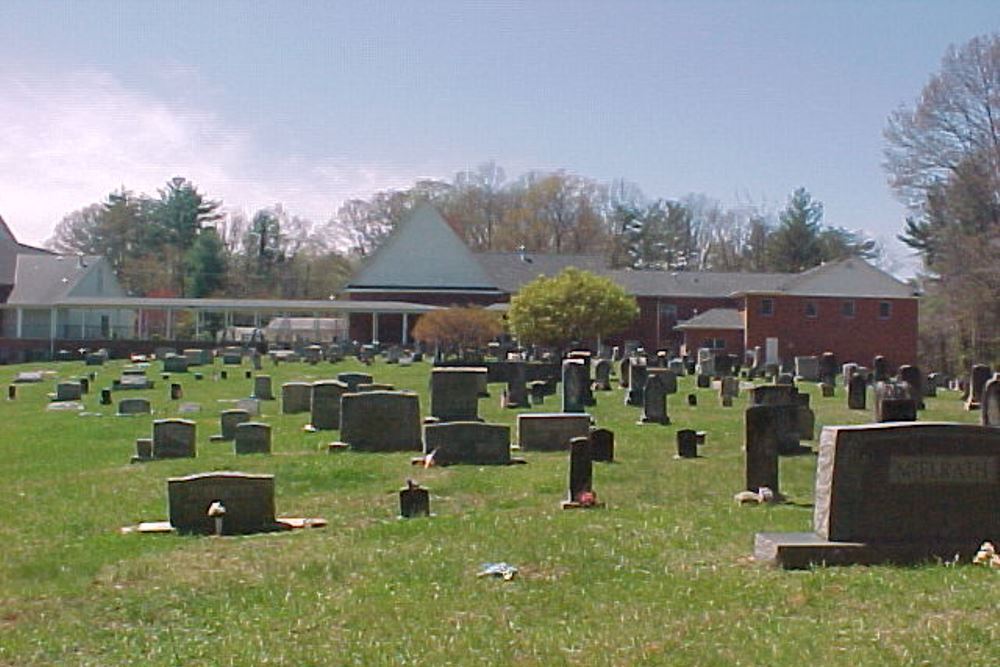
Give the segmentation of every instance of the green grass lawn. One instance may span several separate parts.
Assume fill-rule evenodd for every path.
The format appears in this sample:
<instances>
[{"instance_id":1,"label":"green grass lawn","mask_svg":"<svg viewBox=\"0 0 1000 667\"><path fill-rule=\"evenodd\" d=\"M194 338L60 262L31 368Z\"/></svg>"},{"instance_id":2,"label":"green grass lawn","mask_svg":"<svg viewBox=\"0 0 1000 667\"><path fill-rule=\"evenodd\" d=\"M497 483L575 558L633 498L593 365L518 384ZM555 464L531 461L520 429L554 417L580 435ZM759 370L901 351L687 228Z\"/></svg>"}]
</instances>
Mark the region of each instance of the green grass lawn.
<instances>
[{"instance_id":1,"label":"green grass lawn","mask_svg":"<svg viewBox=\"0 0 1000 667\"><path fill-rule=\"evenodd\" d=\"M17 401L0 403L0 665L381 665L385 664L598 665L663 664L694 665L995 665L1000 654L1000 573L974 566L858 567L789 572L756 565L750 558L755 532L810 529L814 457L781 460L782 489L789 504L737 508L731 496L743 486L742 419L745 397L724 410L710 390L700 390L696 409L685 404L693 379L682 378L681 393L668 399L672 426L635 425L640 411L622 405L622 391L600 392L592 414L616 435L616 464L595 464L595 489L606 508L588 511L561 511L569 473L566 454L527 452L528 466L413 468L408 454L325 453L320 446L336 439L336 432L305 433L308 414L281 416L279 401L265 402L263 419L274 427L274 455L234 456L231 443L209 443L225 400L247 396L253 383L232 370L226 381L180 374L187 402L198 402L198 458L129 465L136 437L149 437L151 417L114 418L114 407L98 405L99 388L110 384L122 362L103 366L85 405L101 417L43 410L55 381L20 386ZM279 515L325 517L328 527L291 533L221 538L118 534L121 526L166 518L166 477L213 470L275 473ZM353 363L267 366L278 394L281 381L330 379L343 370L368 370L379 381L418 391L426 415L429 365L364 367ZM396 491L409 476L431 489L433 519L399 520ZM870 414L847 411L843 387L829 400L808 384L818 425L865 422ZM973 422L954 392L940 392L920 418ZM674 460L676 428L707 430L703 459ZM150 397L157 417L176 416L179 403L168 401L169 386L151 369L157 389L114 395ZM1 367L4 385L20 370L49 369L66 379L94 369L75 362ZM492 398L480 400L481 417L514 425L516 411L499 409L500 385L491 385ZM521 573L511 582L475 577L483 562L512 562ZM533 410L558 411L557 396Z\"/></svg>"}]
</instances>

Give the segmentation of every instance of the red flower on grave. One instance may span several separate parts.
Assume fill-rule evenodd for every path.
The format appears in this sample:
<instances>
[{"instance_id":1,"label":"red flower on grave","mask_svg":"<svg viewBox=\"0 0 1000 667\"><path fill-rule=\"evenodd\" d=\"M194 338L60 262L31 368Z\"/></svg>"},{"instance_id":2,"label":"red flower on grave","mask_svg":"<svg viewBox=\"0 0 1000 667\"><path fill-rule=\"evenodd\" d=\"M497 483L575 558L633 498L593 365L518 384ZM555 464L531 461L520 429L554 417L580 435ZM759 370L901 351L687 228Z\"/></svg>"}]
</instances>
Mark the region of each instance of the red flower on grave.
<instances>
[{"instance_id":1,"label":"red flower on grave","mask_svg":"<svg viewBox=\"0 0 1000 667\"><path fill-rule=\"evenodd\" d=\"M596 505L597 499L596 493L592 491L581 491L577 497L577 501L581 506L588 507Z\"/></svg>"}]
</instances>

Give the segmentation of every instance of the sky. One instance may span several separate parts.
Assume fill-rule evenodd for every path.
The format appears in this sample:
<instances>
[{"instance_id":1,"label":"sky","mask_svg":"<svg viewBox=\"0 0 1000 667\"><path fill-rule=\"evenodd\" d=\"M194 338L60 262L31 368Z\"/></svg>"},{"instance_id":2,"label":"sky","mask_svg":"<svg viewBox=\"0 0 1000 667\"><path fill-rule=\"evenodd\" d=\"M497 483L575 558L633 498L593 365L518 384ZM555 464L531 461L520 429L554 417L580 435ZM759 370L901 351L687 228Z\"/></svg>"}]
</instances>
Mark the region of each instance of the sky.
<instances>
[{"instance_id":1,"label":"sky","mask_svg":"<svg viewBox=\"0 0 1000 667\"><path fill-rule=\"evenodd\" d=\"M779 210L796 187L804 187L825 205L825 222L880 237L905 273L907 249L894 240L906 213L890 192L882 165L883 129L892 110L913 105L949 46L1000 29L1000 1L679 2L500 1L346 2L59 2L4 0L0 4L0 214L22 242L42 244L65 214L106 198L119 187L154 195L172 176L186 176L210 197L248 212L280 202L288 211L320 223L329 219L344 200L428 178L451 180L455 173L494 160L512 178L530 170L562 169L606 183L617 178L636 183L649 198L676 198L700 192L729 205L749 201Z\"/></svg>"}]
</instances>

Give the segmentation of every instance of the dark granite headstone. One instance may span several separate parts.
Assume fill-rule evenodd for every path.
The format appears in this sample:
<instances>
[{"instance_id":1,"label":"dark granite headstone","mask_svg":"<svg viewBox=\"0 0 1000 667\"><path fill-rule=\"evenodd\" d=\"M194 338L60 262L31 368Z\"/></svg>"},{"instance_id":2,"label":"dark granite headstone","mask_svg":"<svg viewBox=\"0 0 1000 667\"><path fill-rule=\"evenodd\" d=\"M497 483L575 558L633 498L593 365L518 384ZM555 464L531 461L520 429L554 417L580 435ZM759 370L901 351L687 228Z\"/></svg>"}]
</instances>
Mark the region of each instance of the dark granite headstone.
<instances>
[{"instance_id":1,"label":"dark granite headstone","mask_svg":"<svg viewBox=\"0 0 1000 667\"><path fill-rule=\"evenodd\" d=\"M888 363L884 356L878 355L873 358L872 368L873 372L872 382L883 382L889 380L890 374Z\"/></svg>"},{"instance_id":2,"label":"dark granite headstone","mask_svg":"<svg viewBox=\"0 0 1000 667\"><path fill-rule=\"evenodd\" d=\"M568 448L570 439L577 437L585 437L589 435L590 423L590 415L586 414L564 413L526 413L518 415L518 437L519 447L525 451L531 450L540 451L563 451Z\"/></svg>"},{"instance_id":3,"label":"dark granite headstone","mask_svg":"<svg viewBox=\"0 0 1000 667\"><path fill-rule=\"evenodd\" d=\"M888 562L904 564L933 559L950 561L956 556L970 558L985 538L1000 534L1000 431L973 425L944 423L887 424L827 427L823 430L817 466L813 533L762 533L756 537L755 558L789 567L806 567L813 564L874 564Z\"/></svg>"},{"instance_id":4,"label":"dark granite headstone","mask_svg":"<svg viewBox=\"0 0 1000 667\"><path fill-rule=\"evenodd\" d=\"M697 451L697 434L695 430L691 429L679 429L676 434L677 458L695 458L698 456Z\"/></svg>"},{"instance_id":5,"label":"dark granite headstone","mask_svg":"<svg viewBox=\"0 0 1000 667\"><path fill-rule=\"evenodd\" d=\"M341 399L340 440L355 450L380 452L399 451L422 451L419 398L416 393L398 391L374 391L370 392L344 394Z\"/></svg>"},{"instance_id":6,"label":"dark granite headstone","mask_svg":"<svg viewBox=\"0 0 1000 667\"><path fill-rule=\"evenodd\" d=\"M194 421L179 419L163 419L153 421L153 459L196 457L196 425Z\"/></svg>"},{"instance_id":7,"label":"dark granite headstone","mask_svg":"<svg viewBox=\"0 0 1000 667\"><path fill-rule=\"evenodd\" d=\"M444 367L432 369L430 383L430 415L442 421L479 421L478 402L481 386L485 380L486 370L478 367Z\"/></svg>"},{"instance_id":8,"label":"dark granite headstone","mask_svg":"<svg viewBox=\"0 0 1000 667\"><path fill-rule=\"evenodd\" d=\"M246 422L238 424L235 429L234 448L235 454L271 453L271 428L268 424L257 422Z\"/></svg>"},{"instance_id":9,"label":"dark granite headstone","mask_svg":"<svg viewBox=\"0 0 1000 667\"><path fill-rule=\"evenodd\" d=\"M562 361L562 412L569 413L584 413L586 406L586 388L589 383L589 373L586 360L569 358Z\"/></svg>"},{"instance_id":10,"label":"dark granite headstone","mask_svg":"<svg viewBox=\"0 0 1000 667\"><path fill-rule=\"evenodd\" d=\"M666 384L661 375L662 372L669 372L668 369L650 369L644 390L643 403L643 414L641 418L641 423L669 424L670 420L667 411L667 403Z\"/></svg>"},{"instance_id":11,"label":"dark granite headstone","mask_svg":"<svg viewBox=\"0 0 1000 667\"><path fill-rule=\"evenodd\" d=\"M527 391L527 366L525 362L519 361L512 361L507 363L508 376L507 379L507 398L506 407L511 408L523 408L529 406Z\"/></svg>"},{"instance_id":12,"label":"dark granite headstone","mask_svg":"<svg viewBox=\"0 0 1000 667\"><path fill-rule=\"evenodd\" d=\"M282 394L282 414L297 414L311 411L312 384L306 382L290 382L281 384Z\"/></svg>"},{"instance_id":13,"label":"dark granite headstone","mask_svg":"<svg viewBox=\"0 0 1000 667\"><path fill-rule=\"evenodd\" d=\"M253 475L235 472L213 472L168 479L168 499L170 524L181 533L211 534L215 533L215 520L207 515L209 507L216 502L222 503L225 509L222 527L222 534L245 534L279 529L275 514L274 475Z\"/></svg>"},{"instance_id":14,"label":"dark granite headstone","mask_svg":"<svg viewBox=\"0 0 1000 667\"><path fill-rule=\"evenodd\" d=\"M854 410L866 410L867 383L862 375L858 374L853 374L847 379L848 391L848 408Z\"/></svg>"},{"instance_id":15,"label":"dark granite headstone","mask_svg":"<svg viewBox=\"0 0 1000 667\"><path fill-rule=\"evenodd\" d=\"M334 430L340 428L341 418L341 399L344 394L348 393L349 389L346 383L334 380L326 380L313 383L311 387L311 414L310 423L316 430Z\"/></svg>"},{"instance_id":16,"label":"dark granite headstone","mask_svg":"<svg viewBox=\"0 0 1000 667\"><path fill-rule=\"evenodd\" d=\"M979 410L981 406L982 394L983 389L986 383L990 379L992 372L989 366L981 364L977 364L972 367L969 384L969 396L966 404L967 410Z\"/></svg>"},{"instance_id":17,"label":"dark granite headstone","mask_svg":"<svg viewBox=\"0 0 1000 667\"><path fill-rule=\"evenodd\" d=\"M118 402L117 415L124 415L147 414L151 413L149 400L145 398L127 398Z\"/></svg>"},{"instance_id":18,"label":"dark granite headstone","mask_svg":"<svg viewBox=\"0 0 1000 667\"><path fill-rule=\"evenodd\" d=\"M547 383L543 380L536 380L528 383L528 387L532 405L540 405L544 404L544 400L547 393Z\"/></svg>"},{"instance_id":19,"label":"dark granite headstone","mask_svg":"<svg viewBox=\"0 0 1000 667\"><path fill-rule=\"evenodd\" d=\"M260 400L274 400L271 377L267 375L260 374L255 376L253 391L251 397Z\"/></svg>"},{"instance_id":20,"label":"dark granite headstone","mask_svg":"<svg viewBox=\"0 0 1000 667\"><path fill-rule=\"evenodd\" d=\"M182 385L179 383L171 383L170 390L170 400L180 400L183 395Z\"/></svg>"},{"instance_id":21,"label":"dark granite headstone","mask_svg":"<svg viewBox=\"0 0 1000 667\"><path fill-rule=\"evenodd\" d=\"M345 384L346 384L350 392L355 392L359 384L369 384L373 382L373 378L371 374L356 372L342 372L337 375L336 380Z\"/></svg>"},{"instance_id":22,"label":"dark granite headstone","mask_svg":"<svg viewBox=\"0 0 1000 667\"><path fill-rule=\"evenodd\" d=\"M981 423L985 426L1000 428L1000 373L996 373L984 386L981 398Z\"/></svg>"},{"instance_id":23,"label":"dark granite headstone","mask_svg":"<svg viewBox=\"0 0 1000 667\"><path fill-rule=\"evenodd\" d=\"M874 410L874 422L916 421L917 417L917 403L911 396L911 388L904 383L880 382L875 385Z\"/></svg>"},{"instance_id":24,"label":"dark granite headstone","mask_svg":"<svg viewBox=\"0 0 1000 667\"><path fill-rule=\"evenodd\" d=\"M592 460L596 462L607 462L609 463L614 461L614 434L611 430L603 428L592 428L590 431L591 451Z\"/></svg>"},{"instance_id":25,"label":"dark granite headstone","mask_svg":"<svg viewBox=\"0 0 1000 667\"><path fill-rule=\"evenodd\" d=\"M631 364L631 358L626 356L627 357L622 358L619 365L619 385L623 388L628 388L629 384Z\"/></svg>"},{"instance_id":26,"label":"dark granite headstone","mask_svg":"<svg viewBox=\"0 0 1000 667\"><path fill-rule=\"evenodd\" d=\"M689 406L694 407L698 405L697 395L693 393L687 394L687 402Z\"/></svg>"},{"instance_id":27,"label":"dark granite headstone","mask_svg":"<svg viewBox=\"0 0 1000 667\"><path fill-rule=\"evenodd\" d=\"M112 393L111 389L107 388L102 388L100 396L100 405L110 405L112 402Z\"/></svg>"},{"instance_id":28,"label":"dark granite headstone","mask_svg":"<svg viewBox=\"0 0 1000 667\"><path fill-rule=\"evenodd\" d=\"M788 406L770 405L749 406L745 412L744 424L745 428L745 489L756 492L760 487L767 487L777 495L779 491L778 459L781 446L781 436L783 431L787 431L787 415L782 412Z\"/></svg>"},{"instance_id":29,"label":"dark granite headstone","mask_svg":"<svg viewBox=\"0 0 1000 667\"><path fill-rule=\"evenodd\" d=\"M568 499L562 503L564 508L589 506L593 504L593 472L590 437L572 437L570 445L569 480Z\"/></svg>"},{"instance_id":30,"label":"dark granite headstone","mask_svg":"<svg viewBox=\"0 0 1000 667\"><path fill-rule=\"evenodd\" d=\"M925 382L922 371L917 367L912 365L903 365L899 367L897 374L900 380L907 383L911 389L910 397L915 401L917 410L925 409L924 400L925 392L924 388Z\"/></svg>"},{"instance_id":31,"label":"dark granite headstone","mask_svg":"<svg viewBox=\"0 0 1000 667\"><path fill-rule=\"evenodd\" d=\"M643 406L645 384L648 372L648 368L643 358L634 358L630 360L628 389L625 399L625 404L639 407Z\"/></svg>"},{"instance_id":32,"label":"dark granite headstone","mask_svg":"<svg viewBox=\"0 0 1000 667\"><path fill-rule=\"evenodd\" d=\"M224 441L230 441L234 439L238 425L249 422L251 418L250 412L246 410L237 408L223 411L220 414L220 435L213 437L213 440Z\"/></svg>"},{"instance_id":33,"label":"dark granite headstone","mask_svg":"<svg viewBox=\"0 0 1000 667\"><path fill-rule=\"evenodd\" d=\"M425 517L430 516L429 491L412 480L407 480L407 486L403 488L399 491L400 508L400 516L404 518Z\"/></svg>"},{"instance_id":34,"label":"dark granite headstone","mask_svg":"<svg viewBox=\"0 0 1000 667\"><path fill-rule=\"evenodd\" d=\"M60 382L56 384L56 390L54 399L57 401L79 401L82 397L82 388L79 382L67 382Z\"/></svg>"},{"instance_id":35,"label":"dark granite headstone","mask_svg":"<svg viewBox=\"0 0 1000 667\"><path fill-rule=\"evenodd\" d=\"M610 374L611 376L611 362L607 359L602 358L594 361L594 389L600 391L609 391L611 388Z\"/></svg>"},{"instance_id":36,"label":"dark granite headstone","mask_svg":"<svg viewBox=\"0 0 1000 667\"><path fill-rule=\"evenodd\" d=\"M490 465L505 465L511 463L510 448L510 426L498 424L488 424L476 421L469 422L444 422L424 425L423 449L425 456L433 452L435 464L445 466L455 464Z\"/></svg>"}]
</instances>

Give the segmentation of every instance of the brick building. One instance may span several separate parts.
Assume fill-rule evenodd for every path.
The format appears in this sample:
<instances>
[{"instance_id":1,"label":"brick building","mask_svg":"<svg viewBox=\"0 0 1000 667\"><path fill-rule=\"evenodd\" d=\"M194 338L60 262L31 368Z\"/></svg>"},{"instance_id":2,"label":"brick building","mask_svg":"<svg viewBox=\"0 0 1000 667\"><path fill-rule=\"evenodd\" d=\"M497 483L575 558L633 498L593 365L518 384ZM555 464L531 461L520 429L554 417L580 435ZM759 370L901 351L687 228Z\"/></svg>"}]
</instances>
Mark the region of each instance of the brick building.
<instances>
[{"instance_id":1,"label":"brick building","mask_svg":"<svg viewBox=\"0 0 1000 667\"><path fill-rule=\"evenodd\" d=\"M570 265L609 277L637 298L640 314L631 327L611 342L635 340L648 349L668 348L677 352L706 347L738 354L759 345L771 359L789 360L795 356L834 351L840 360L869 363L875 354L884 354L892 365L916 362L918 297L912 288L861 259L840 260L797 274L640 271L607 269L604 256L472 252L432 206L421 206L399 227L349 281L342 297L355 300L405 302L435 305L479 305L501 309L523 284L539 276L552 276ZM376 330L382 343L407 340L416 318L395 314L351 314L350 334L353 339L368 341Z\"/></svg>"}]
</instances>

